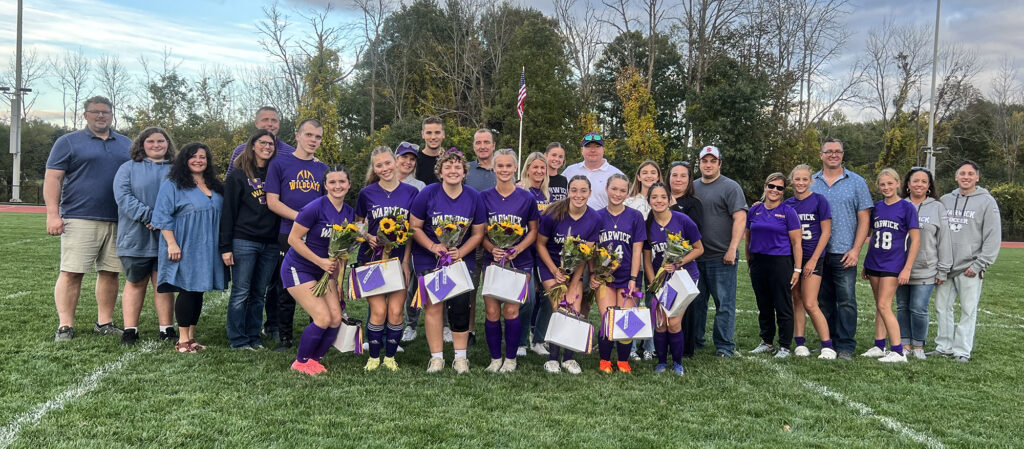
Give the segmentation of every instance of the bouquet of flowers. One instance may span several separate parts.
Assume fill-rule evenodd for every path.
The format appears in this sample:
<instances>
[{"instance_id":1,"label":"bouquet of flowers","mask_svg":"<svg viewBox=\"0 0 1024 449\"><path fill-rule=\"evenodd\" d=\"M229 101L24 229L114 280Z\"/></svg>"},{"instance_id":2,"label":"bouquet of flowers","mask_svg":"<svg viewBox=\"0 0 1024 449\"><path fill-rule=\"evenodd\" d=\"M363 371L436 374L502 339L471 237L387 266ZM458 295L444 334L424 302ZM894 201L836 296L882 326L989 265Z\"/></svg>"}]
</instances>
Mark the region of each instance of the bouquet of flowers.
<instances>
[{"instance_id":1,"label":"bouquet of flowers","mask_svg":"<svg viewBox=\"0 0 1024 449\"><path fill-rule=\"evenodd\" d=\"M593 252L592 245L574 236L570 236L566 238L560 253L561 261L559 269L567 276L571 276L574 271L582 264L587 262L591 259ZM568 288L567 284L559 284L547 291L548 296L555 310L563 300Z\"/></svg>"},{"instance_id":2,"label":"bouquet of flowers","mask_svg":"<svg viewBox=\"0 0 1024 449\"><path fill-rule=\"evenodd\" d=\"M389 259L391 251L395 248L405 245L409 239L409 222L407 219L407 214L399 212L394 212L379 220L377 236L378 250L382 255L381 261Z\"/></svg>"},{"instance_id":3,"label":"bouquet of flowers","mask_svg":"<svg viewBox=\"0 0 1024 449\"><path fill-rule=\"evenodd\" d=\"M524 236L524 229L521 225L512 223L508 221L500 221L488 225L487 230L487 237L495 246L503 250L508 250ZM501 267L505 265L504 258L501 264ZM512 256L510 253L506 256Z\"/></svg>"},{"instance_id":4,"label":"bouquet of flowers","mask_svg":"<svg viewBox=\"0 0 1024 449\"><path fill-rule=\"evenodd\" d=\"M435 235L438 237L439 242L447 248L457 247L461 242L465 233L469 227L469 222L464 220L455 220L445 219L438 223L434 230Z\"/></svg>"},{"instance_id":5,"label":"bouquet of flowers","mask_svg":"<svg viewBox=\"0 0 1024 449\"><path fill-rule=\"evenodd\" d=\"M655 293L659 291L668 277L668 273L664 268L664 264L677 264L681 262L685 256L693 250L693 247L689 241L682 238L681 232L667 234L666 249L663 258L663 266L659 267L654 279L648 287L648 292Z\"/></svg>"},{"instance_id":6,"label":"bouquet of flowers","mask_svg":"<svg viewBox=\"0 0 1024 449\"><path fill-rule=\"evenodd\" d=\"M328 252L328 258L332 261L343 260L343 270L341 278L342 280L344 277L345 266L350 254L356 252L359 246L364 240L362 236L360 227L354 223L342 222L344 223L332 225L332 231L329 243ZM321 297L326 293L331 273L325 273L313 288L312 292L314 296Z\"/></svg>"},{"instance_id":7,"label":"bouquet of flowers","mask_svg":"<svg viewBox=\"0 0 1024 449\"><path fill-rule=\"evenodd\" d=\"M598 280L602 285L597 289L592 289L584 296L584 304L591 304L598 292L609 282L613 281L613 274L619 267L621 263L621 256L617 252L611 251L602 246L593 252L592 263L593 268L591 274L592 278Z\"/></svg>"}]
</instances>

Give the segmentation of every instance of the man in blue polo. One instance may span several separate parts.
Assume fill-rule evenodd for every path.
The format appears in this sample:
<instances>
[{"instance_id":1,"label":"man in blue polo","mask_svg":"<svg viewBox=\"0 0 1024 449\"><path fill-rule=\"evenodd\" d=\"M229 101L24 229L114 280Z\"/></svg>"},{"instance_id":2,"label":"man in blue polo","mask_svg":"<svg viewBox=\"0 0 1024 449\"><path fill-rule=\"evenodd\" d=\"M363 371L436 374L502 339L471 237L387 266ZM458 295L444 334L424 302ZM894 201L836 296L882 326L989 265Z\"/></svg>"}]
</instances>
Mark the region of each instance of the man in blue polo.
<instances>
[{"instance_id":1,"label":"man in blue polo","mask_svg":"<svg viewBox=\"0 0 1024 449\"><path fill-rule=\"evenodd\" d=\"M95 290L97 302L97 319L93 332L104 335L121 335L122 331L112 323L119 285L119 273L122 267L116 252L116 240L118 211L113 192L113 179L119 167L129 159L130 139L112 130L113 110L111 100L96 95L84 102L85 129L66 134L56 140L47 160L44 182L44 199L46 206L46 228L49 235L61 236L60 270L54 290L54 298L59 319L59 326L55 335L55 341L67 341L74 337L74 316L80 296L82 280L86 272L97 271Z\"/></svg>"},{"instance_id":2,"label":"man in blue polo","mask_svg":"<svg viewBox=\"0 0 1024 449\"><path fill-rule=\"evenodd\" d=\"M257 129L269 131L277 138L277 142L275 156L294 154L295 148L284 142L278 133L280 128L280 118L278 110L271 106L262 106L257 112L254 124ZM246 145L243 143L234 149L227 168L226 175L229 175L234 168L234 162L244 149ZM269 309L270 305L268 302L267 306Z\"/></svg>"},{"instance_id":3,"label":"man in blue polo","mask_svg":"<svg viewBox=\"0 0 1024 449\"><path fill-rule=\"evenodd\" d=\"M828 323L839 359L851 360L856 348L857 308L855 289L861 247L854 242L863 242L869 232L870 212L873 202L865 180L857 174L843 167L844 148L842 142L830 137L823 143L821 152L822 170L813 175L812 191L823 195L828 199L832 214L832 233L824 255L822 278L818 299L820 308Z\"/></svg>"}]
</instances>

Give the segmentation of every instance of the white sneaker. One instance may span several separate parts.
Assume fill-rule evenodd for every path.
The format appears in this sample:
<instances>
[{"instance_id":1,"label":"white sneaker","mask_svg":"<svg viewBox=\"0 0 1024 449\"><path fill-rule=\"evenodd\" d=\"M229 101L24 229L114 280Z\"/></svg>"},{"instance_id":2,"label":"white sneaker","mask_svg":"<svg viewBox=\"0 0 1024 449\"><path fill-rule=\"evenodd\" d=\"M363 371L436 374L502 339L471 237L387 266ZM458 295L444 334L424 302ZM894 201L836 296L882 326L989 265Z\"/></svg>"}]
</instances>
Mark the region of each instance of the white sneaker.
<instances>
[{"instance_id":1,"label":"white sneaker","mask_svg":"<svg viewBox=\"0 0 1024 449\"><path fill-rule=\"evenodd\" d=\"M884 357L889 351L883 349L876 346L872 346L872 347L861 355L862 357L879 358Z\"/></svg>"},{"instance_id":2,"label":"white sneaker","mask_svg":"<svg viewBox=\"0 0 1024 449\"><path fill-rule=\"evenodd\" d=\"M582 370L578 363L574 360L569 360L568 361L564 361L561 365L563 369L565 369L568 373L576 375L581 374Z\"/></svg>"},{"instance_id":3,"label":"white sneaker","mask_svg":"<svg viewBox=\"0 0 1024 449\"><path fill-rule=\"evenodd\" d=\"M517 367L517 359L506 359L502 365L499 371L501 373L507 373L514 372Z\"/></svg>"},{"instance_id":4,"label":"white sneaker","mask_svg":"<svg viewBox=\"0 0 1024 449\"><path fill-rule=\"evenodd\" d=\"M773 346L762 341L759 345L749 352L751 354L758 354L771 352L773 350Z\"/></svg>"},{"instance_id":5,"label":"white sneaker","mask_svg":"<svg viewBox=\"0 0 1024 449\"><path fill-rule=\"evenodd\" d=\"M638 361L642 359L641 358L639 354L635 351L631 351L629 355L629 359L634 361Z\"/></svg>"},{"instance_id":6,"label":"white sneaker","mask_svg":"<svg viewBox=\"0 0 1024 449\"><path fill-rule=\"evenodd\" d=\"M896 363L900 362L905 363L908 361L905 354L902 354L894 352L888 352L884 356L878 359L880 362L887 363Z\"/></svg>"},{"instance_id":7,"label":"white sneaker","mask_svg":"<svg viewBox=\"0 0 1024 449\"><path fill-rule=\"evenodd\" d=\"M362 346L363 351L368 351L369 347L369 343L368 342L364 342Z\"/></svg>"},{"instance_id":8,"label":"white sneaker","mask_svg":"<svg viewBox=\"0 0 1024 449\"><path fill-rule=\"evenodd\" d=\"M406 327L403 332L400 342L407 342L415 340L417 336L417 332L415 328L410 327Z\"/></svg>"},{"instance_id":9,"label":"white sneaker","mask_svg":"<svg viewBox=\"0 0 1024 449\"><path fill-rule=\"evenodd\" d=\"M436 373L442 371L444 367L445 363L444 359L439 357L431 357L428 363L427 373Z\"/></svg>"},{"instance_id":10,"label":"white sneaker","mask_svg":"<svg viewBox=\"0 0 1024 449\"><path fill-rule=\"evenodd\" d=\"M402 349L402 345L401 347L400 345L396 347L396 352L400 352L398 353L405 352L403 347Z\"/></svg>"},{"instance_id":11,"label":"white sneaker","mask_svg":"<svg viewBox=\"0 0 1024 449\"><path fill-rule=\"evenodd\" d=\"M654 352L650 351L644 351L642 357L643 355L643 360L652 360L656 357L655 356Z\"/></svg>"},{"instance_id":12,"label":"white sneaker","mask_svg":"<svg viewBox=\"0 0 1024 449\"><path fill-rule=\"evenodd\" d=\"M535 343L535 344L531 346L531 350L535 353L539 355L546 356L550 354L549 352L542 343Z\"/></svg>"},{"instance_id":13,"label":"white sneaker","mask_svg":"<svg viewBox=\"0 0 1024 449\"><path fill-rule=\"evenodd\" d=\"M485 369L485 371L493 373L497 373L502 366L503 362L503 358L498 358L496 359L492 359L489 365Z\"/></svg>"},{"instance_id":14,"label":"white sneaker","mask_svg":"<svg viewBox=\"0 0 1024 449\"><path fill-rule=\"evenodd\" d=\"M805 346L803 345L799 345L801 346L797 346L793 352L794 355L800 357L807 357L811 354L810 353L809 349Z\"/></svg>"},{"instance_id":15,"label":"white sneaker","mask_svg":"<svg viewBox=\"0 0 1024 449\"><path fill-rule=\"evenodd\" d=\"M554 360L549 360L543 364L543 368L546 372L551 373L558 373L561 371L558 362Z\"/></svg>"},{"instance_id":16,"label":"white sneaker","mask_svg":"<svg viewBox=\"0 0 1024 449\"><path fill-rule=\"evenodd\" d=\"M835 350L831 348L822 348L818 359L829 360L834 360L837 358L837 354Z\"/></svg>"},{"instance_id":17,"label":"white sneaker","mask_svg":"<svg viewBox=\"0 0 1024 449\"><path fill-rule=\"evenodd\" d=\"M913 354L917 359L921 360L925 360L928 358L927 357L923 349L913 349Z\"/></svg>"},{"instance_id":18,"label":"white sneaker","mask_svg":"<svg viewBox=\"0 0 1024 449\"><path fill-rule=\"evenodd\" d=\"M465 374L469 372L469 363L467 358L463 357L456 357L453 362L453 368L457 374Z\"/></svg>"},{"instance_id":19,"label":"white sneaker","mask_svg":"<svg viewBox=\"0 0 1024 449\"><path fill-rule=\"evenodd\" d=\"M791 355L791 351L787 348L781 346L774 356L774 358L778 359L782 359L787 358Z\"/></svg>"},{"instance_id":20,"label":"white sneaker","mask_svg":"<svg viewBox=\"0 0 1024 449\"><path fill-rule=\"evenodd\" d=\"M525 346L519 346L517 350L517 357L522 357L527 355L527 347Z\"/></svg>"},{"instance_id":21,"label":"white sneaker","mask_svg":"<svg viewBox=\"0 0 1024 449\"><path fill-rule=\"evenodd\" d=\"M443 341L448 343L452 342L452 332L450 328L449 327L445 327L444 326L442 335L443 337Z\"/></svg>"}]
</instances>

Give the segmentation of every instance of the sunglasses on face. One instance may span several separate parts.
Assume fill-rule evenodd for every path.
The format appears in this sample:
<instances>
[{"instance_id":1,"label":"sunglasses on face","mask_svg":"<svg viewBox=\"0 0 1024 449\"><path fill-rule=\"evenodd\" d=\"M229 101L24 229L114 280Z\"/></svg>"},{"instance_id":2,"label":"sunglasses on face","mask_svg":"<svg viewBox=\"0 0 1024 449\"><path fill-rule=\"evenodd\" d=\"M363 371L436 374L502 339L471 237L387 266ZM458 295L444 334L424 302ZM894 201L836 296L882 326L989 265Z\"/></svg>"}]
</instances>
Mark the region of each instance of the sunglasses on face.
<instances>
[{"instance_id":1,"label":"sunglasses on face","mask_svg":"<svg viewBox=\"0 0 1024 449\"><path fill-rule=\"evenodd\" d=\"M767 184L765 187L770 190L778 190L776 191L784 192L786 188L785 186L775 185L771 184Z\"/></svg>"},{"instance_id":2,"label":"sunglasses on face","mask_svg":"<svg viewBox=\"0 0 1024 449\"><path fill-rule=\"evenodd\" d=\"M597 134L590 134L584 137L584 141L588 142L595 141L603 141L603 139L601 135Z\"/></svg>"}]
</instances>

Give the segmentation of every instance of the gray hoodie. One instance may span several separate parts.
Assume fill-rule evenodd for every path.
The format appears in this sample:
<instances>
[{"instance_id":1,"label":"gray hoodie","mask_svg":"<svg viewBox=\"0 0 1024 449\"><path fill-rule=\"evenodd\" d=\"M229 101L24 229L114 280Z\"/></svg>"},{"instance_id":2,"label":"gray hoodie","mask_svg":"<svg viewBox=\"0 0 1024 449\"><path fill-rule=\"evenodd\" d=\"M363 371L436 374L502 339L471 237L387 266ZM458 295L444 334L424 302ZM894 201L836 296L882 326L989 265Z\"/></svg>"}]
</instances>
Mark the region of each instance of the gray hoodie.
<instances>
[{"instance_id":1,"label":"gray hoodie","mask_svg":"<svg viewBox=\"0 0 1024 449\"><path fill-rule=\"evenodd\" d=\"M919 214L921 244L910 277L910 284L921 285L934 283L936 279L946 279L952 263L952 249L951 236L947 219L947 210L940 201L927 196L920 205L916 206Z\"/></svg>"},{"instance_id":2,"label":"gray hoodie","mask_svg":"<svg viewBox=\"0 0 1024 449\"><path fill-rule=\"evenodd\" d=\"M976 187L975 191L968 195L961 195L959 188L941 197L941 201L947 210L947 216L952 238L952 250L953 260L949 276L957 276L968 268L981 275L996 259L1001 245L1001 224L998 206L987 190L981 187Z\"/></svg>"}]
</instances>

